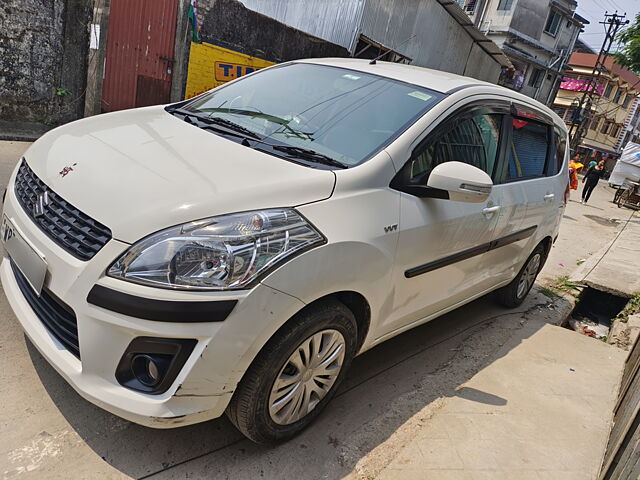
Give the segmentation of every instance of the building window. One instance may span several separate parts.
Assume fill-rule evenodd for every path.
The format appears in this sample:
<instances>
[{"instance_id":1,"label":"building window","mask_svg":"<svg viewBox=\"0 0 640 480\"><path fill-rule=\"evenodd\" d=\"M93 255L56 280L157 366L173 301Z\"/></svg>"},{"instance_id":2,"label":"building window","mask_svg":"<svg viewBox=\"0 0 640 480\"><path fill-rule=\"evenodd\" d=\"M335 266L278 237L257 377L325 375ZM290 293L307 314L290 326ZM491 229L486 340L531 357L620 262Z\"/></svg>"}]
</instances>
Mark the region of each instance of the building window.
<instances>
[{"instance_id":1,"label":"building window","mask_svg":"<svg viewBox=\"0 0 640 480\"><path fill-rule=\"evenodd\" d=\"M540 69L534 69L531 74L529 78L528 85L532 87L538 88L541 85L544 78L544 70Z\"/></svg>"},{"instance_id":2,"label":"building window","mask_svg":"<svg viewBox=\"0 0 640 480\"><path fill-rule=\"evenodd\" d=\"M631 94L627 94L624 99L622 103L622 107L626 109L629 105L631 98Z\"/></svg>"},{"instance_id":3,"label":"building window","mask_svg":"<svg viewBox=\"0 0 640 480\"><path fill-rule=\"evenodd\" d=\"M615 125L611 131L610 135L615 138L617 138L619 135L621 128L621 126L619 125Z\"/></svg>"},{"instance_id":4,"label":"building window","mask_svg":"<svg viewBox=\"0 0 640 480\"><path fill-rule=\"evenodd\" d=\"M614 97L613 102L617 104L620 102L621 96L622 96L624 92L622 89L618 89Z\"/></svg>"},{"instance_id":5,"label":"building window","mask_svg":"<svg viewBox=\"0 0 640 480\"><path fill-rule=\"evenodd\" d=\"M613 84L608 84L604 92L604 97L609 98L610 98L613 88Z\"/></svg>"},{"instance_id":6,"label":"building window","mask_svg":"<svg viewBox=\"0 0 640 480\"><path fill-rule=\"evenodd\" d=\"M475 9L477 4L477 0L456 0L456 1L460 6L468 15L472 15L475 13Z\"/></svg>"},{"instance_id":7,"label":"building window","mask_svg":"<svg viewBox=\"0 0 640 480\"><path fill-rule=\"evenodd\" d=\"M544 30L547 33L553 36L555 36L558 32L561 20L562 20L562 16L559 12L555 10L551 10Z\"/></svg>"},{"instance_id":8,"label":"building window","mask_svg":"<svg viewBox=\"0 0 640 480\"><path fill-rule=\"evenodd\" d=\"M589 128L590 130L597 131L600 121L601 118L599 117L593 117L593 118L590 123Z\"/></svg>"},{"instance_id":9,"label":"building window","mask_svg":"<svg viewBox=\"0 0 640 480\"><path fill-rule=\"evenodd\" d=\"M611 126L613 122L609 121L605 121L600 130L600 133L604 134L608 134Z\"/></svg>"},{"instance_id":10,"label":"building window","mask_svg":"<svg viewBox=\"0 0 640 480\"><path fill-rule=\"evenodd\" d=\"M513 0L499 0L497 10L510 10L512 6L513 2Z\"/></svg>"}]
</instances>

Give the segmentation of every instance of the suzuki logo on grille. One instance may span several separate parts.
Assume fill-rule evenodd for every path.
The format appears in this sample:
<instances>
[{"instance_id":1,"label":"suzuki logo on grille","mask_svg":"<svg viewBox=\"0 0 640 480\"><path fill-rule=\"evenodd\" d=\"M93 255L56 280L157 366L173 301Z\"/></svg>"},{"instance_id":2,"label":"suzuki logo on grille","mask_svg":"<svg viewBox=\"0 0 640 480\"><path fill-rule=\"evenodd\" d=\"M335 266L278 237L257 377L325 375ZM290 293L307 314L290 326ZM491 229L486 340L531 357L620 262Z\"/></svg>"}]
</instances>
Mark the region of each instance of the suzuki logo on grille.
<instances>
[{"instance_id":1,"label":"suzuki logo on grille","mask_svg":"<svg viewBox=\"0 0 640 480\"><path fill-rule=\"evenodd\" d=\"M50 201L48 191L45 191L38 194L36 201L33 208L33 214L35 218L42 216L45 212L45 207L49 205Z\"/></svg>"}]
</instances>

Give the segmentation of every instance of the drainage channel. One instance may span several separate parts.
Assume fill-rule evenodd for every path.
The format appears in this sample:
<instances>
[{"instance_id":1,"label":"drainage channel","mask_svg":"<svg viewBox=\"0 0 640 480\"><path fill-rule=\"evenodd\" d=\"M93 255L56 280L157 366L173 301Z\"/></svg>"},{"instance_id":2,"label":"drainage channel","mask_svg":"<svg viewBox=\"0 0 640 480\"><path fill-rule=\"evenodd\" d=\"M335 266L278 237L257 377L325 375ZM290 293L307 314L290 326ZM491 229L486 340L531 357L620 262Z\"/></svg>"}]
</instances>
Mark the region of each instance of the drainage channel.
<instances>
[{"instance_id":1,"label":"drainage channel","mask_svg":"<svg viewBox=\"0 0 640 480\"><path fill-rule=\"evenodd\" d=\"M612 325L612 321L617 315L623 311L629 302L628 298L601 291L587 286L582 291L576 301L575 307L563 324L564 327L574 330L585 335L601 339L608 337Z\"/></svg>"}]
</instances>

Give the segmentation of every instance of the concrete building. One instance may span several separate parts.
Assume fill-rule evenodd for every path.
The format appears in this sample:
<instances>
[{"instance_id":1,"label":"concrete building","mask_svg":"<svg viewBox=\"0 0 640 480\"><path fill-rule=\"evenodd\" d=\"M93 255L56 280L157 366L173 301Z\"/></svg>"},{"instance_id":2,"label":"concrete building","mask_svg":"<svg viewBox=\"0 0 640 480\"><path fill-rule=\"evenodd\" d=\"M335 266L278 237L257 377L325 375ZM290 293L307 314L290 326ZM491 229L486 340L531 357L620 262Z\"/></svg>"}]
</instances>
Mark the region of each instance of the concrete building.
<instances>
[{"instance_id":1,"label":"concrete building","mask_svg":"<svg viewBox=\"0 0 640 480\"><path fill-rule=\"evenodd\" d=\"M247 8L276 19L285 24L346 48L352 57L373 58L387 51L382 60L398 61L473 77L495 83L499 77L501 70L511 68L511 63L498 46L483 34L473 25L458 4L445 0L307 0L303 2L288 0L240 0ZM218 0L200 0L199 4L214 2Z\"/></svg>"},{"instance_id":2,"label":"concrete building","mask_svg":"<svg viewBox=\"0 0 640 480\"><path fill-rule=\"evenodd\" d=\"M457 0L476 26L492 40L501 47L513 64L513 68L504 68L499 80L500 84L536 99L548 105L552 102L561 80L568 60L583 25L589 22L575 12L577 5L576 0Z\"/></svg>"},{"instance_id":3,"label":"concrete building","mask_svg":"<svg viewBox=\"0 0 640 480\"><path fill-rule=\"evenodd\" d=\"M636 143L640 143L640 98L638 95L633 102L628 114L623 131L619 139L619 145L617 145L617 150L622 151L629 141Z\"/></svg>"},{"instance_id":4,"label":"concrete building","mask_svg":"<svg viewBox=\"0 0 640 480\"><path fill-rule=\"evenodd\" d=\"M638 135L638 110L637 103L640 92L640 77L629 70L614 63L613 57L608 57L605 61L606 72L602 73L598 82L594 88L595 94L593 103L586 113L587 129L577 151L586 155L586 159L598 159L602 158L614 160L620 152L626 136ZM569 127L577 120L575 111L580 98L586 89L597 58L597 54L581 53L577 52L572 54L569 61L571 72L565 75L552 107L565 121Z\"/></svg>"}]
</instances>

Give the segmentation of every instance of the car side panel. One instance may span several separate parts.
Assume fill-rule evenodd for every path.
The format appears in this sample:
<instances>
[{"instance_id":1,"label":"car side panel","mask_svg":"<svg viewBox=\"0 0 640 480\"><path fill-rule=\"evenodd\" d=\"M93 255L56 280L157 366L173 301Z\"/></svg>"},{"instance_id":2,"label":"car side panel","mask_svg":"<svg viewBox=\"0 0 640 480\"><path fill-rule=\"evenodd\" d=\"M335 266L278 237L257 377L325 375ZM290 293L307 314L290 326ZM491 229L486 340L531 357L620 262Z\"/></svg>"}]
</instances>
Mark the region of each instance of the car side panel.
<instances>
[{"instance_id":1,"label":"car side panel","mask_svg":"<svg viewBox=\"0 0 640 480\"><path fill-rule=\"evenodd\" d=\"M368 339L373 335L381 318L391 315L394 290L392 279L394 262L397 247L400 201L400 193L387 186L395 173L392 162L387 153L383 151L370 161L352 169L337 171L336 191L329 200L296 207L328 240L327 244L313 249L289 261L265 278L263 283L297 298L307 304L326 295L342 291L353 291L362 294L371 306L371 325Z\"/></svg>"}]
</instances>

